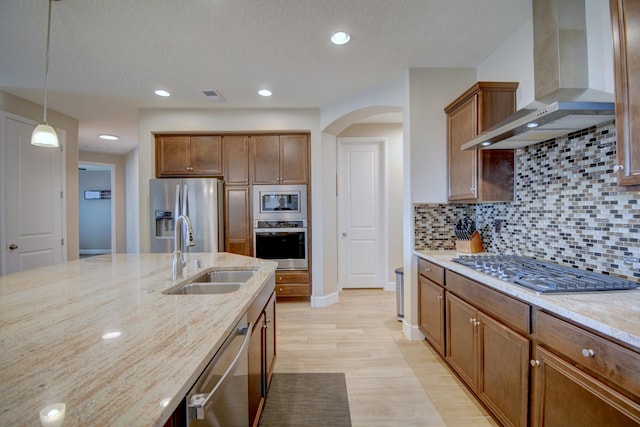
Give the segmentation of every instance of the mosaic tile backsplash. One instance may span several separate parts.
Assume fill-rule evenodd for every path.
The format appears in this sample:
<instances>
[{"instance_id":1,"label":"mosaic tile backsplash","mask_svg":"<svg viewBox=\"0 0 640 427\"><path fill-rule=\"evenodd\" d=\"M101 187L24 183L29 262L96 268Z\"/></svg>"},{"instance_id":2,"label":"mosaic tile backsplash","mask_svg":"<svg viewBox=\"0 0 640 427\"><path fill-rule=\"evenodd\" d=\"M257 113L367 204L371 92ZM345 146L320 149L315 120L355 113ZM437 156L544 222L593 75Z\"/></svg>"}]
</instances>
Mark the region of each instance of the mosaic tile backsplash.
<instances>
[{"instance_id":1,"label":"mosaic tile backsplash","mask_svg":"<svg viewBox=\"0 0 640 427\"><path fill-rule=\"evenodd\" d=\"M514 202L473 204L414 204L415 249L455 249L453 226L456 220L465 215L475 220L486 252L529 256L587 270L631 278L638 281L640 276L640 191L616 186L617 178L613 170L616 161L615 122L608 122L600 126L591 128L516 151L516 196Z\"/></svg>"}]
</instances>

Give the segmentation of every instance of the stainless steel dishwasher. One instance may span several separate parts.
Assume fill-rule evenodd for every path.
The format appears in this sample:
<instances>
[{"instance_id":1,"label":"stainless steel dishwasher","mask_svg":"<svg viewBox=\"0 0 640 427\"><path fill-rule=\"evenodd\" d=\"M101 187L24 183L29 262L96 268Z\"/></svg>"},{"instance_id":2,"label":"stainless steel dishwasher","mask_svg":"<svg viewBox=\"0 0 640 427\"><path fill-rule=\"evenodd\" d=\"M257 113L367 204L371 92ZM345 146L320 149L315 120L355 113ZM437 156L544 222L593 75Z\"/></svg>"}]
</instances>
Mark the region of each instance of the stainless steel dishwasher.
<instances>
[{"instance_id":1,"label":"stainless steel dishwasher","mask_svg":"<svg viewBox=\"0 0 640 427\"><path fill-rule=\"evenodd\" d=\"M246 314L238 323L210 362L186 397L187 413L187 423L189 427L203 426L214 427L246 427L249 423L248 392L248 363L247 350L251 332L251 325L247 323Z\"/></svg>"}]
</instances>

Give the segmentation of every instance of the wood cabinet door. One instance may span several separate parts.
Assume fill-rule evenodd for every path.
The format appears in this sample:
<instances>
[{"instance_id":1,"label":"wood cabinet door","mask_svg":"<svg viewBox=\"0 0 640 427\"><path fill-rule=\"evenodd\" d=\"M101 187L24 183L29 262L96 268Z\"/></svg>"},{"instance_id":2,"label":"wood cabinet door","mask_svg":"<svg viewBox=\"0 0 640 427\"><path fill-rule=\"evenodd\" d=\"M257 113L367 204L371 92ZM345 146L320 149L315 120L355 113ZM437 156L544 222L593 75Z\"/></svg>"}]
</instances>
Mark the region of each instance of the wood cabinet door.
<instances>
[{"instance_id":1,"label":"wood cabinet door","mask_svg":"<svg viewBox=\"0 0 640 427\"><path fill-rule=\"evenodd\" d=\"M449 193L447 198L451 201L466 200L475 200L477 196L478 153L477 149L462 151L461 148L464 143L468 142L477 135L477 94L461 105L447 116L448 136Z\"/></svg>"},{"instance_id":2,"label":"wood cabinet door","mask_svg":"<svg viewBox=\"0 0 640 427\"><path fill-rule=\"evenodd\" d=\"M270 384L276 357L276 297L274 292L265 308L265 374L266 387L264 391L266 396Z\"/></svg>"},{"instance_id":3,"label":"wood cabinet door","mask_svg":"<svg viewBox=\"0 0 640 427\"><path fill-rule=\"evenodd\" d=\"M618 173L618 185L640 185L640 49L640 39L637 35L640 31L640 2L633 0L610 0L610 5L613 28L613 34L616 99L615 103L618 165L623 167Z\"/></svg>"},{"instance_id":4,"label":"wood cabinet door","mask_svg":"<svg viewBox=\"0 0 640 427\"><path fill-rule=\"evenodd\" d=\"M223 148L225 179L225 184L230 185L250 185L249 174L249 161L250 157L249 144L250 137L245 135L224 136L223 141Z\"/></svg>"},{"instance_id":5,"label":"wood cabinet door","mask_svg":"<svg viewBox=\"0 0 640 427\"><path fill-rule=\"evenodd\" d=\"M250 211L250 191L248 186L225 186L225 251L241 255L252 256L252 233Z\"/></svg>"},{"instance_id":6,"label":"wood cabinet door","mask_svg":"<svg viewBox=\"0 0 640 427\"><path fill-rule=\"evenodd\" d=\"M536 365L532 370L533 388L531 400L532 404L531 427L582 427L589 426L593 427L608 426L625 427L638 426L640 422L640 405L620 394L541 347L535 346L532 362Z\"/></svg>"},{"instance_id":7,"label":"wood cabinet door","mask_svg":"<svg viewBox=\"0 0 640 427\"><path fill-rule=\"evenodd\" d=\"M445 349L444 306L444 289L440 286L420 275L419 276L419 327L431 345L443 356Z\"/></svg>"},{"instance_id":8,"label":"wood cabinet door","mask_svg":"<svg viewBox=\"0 0 640 427\"><path fill-rule=\"evenodd\" d=\"M261 135L253 137L252 146L253 179L253 184L279 184L280 178L279 172L280 166L280 144L278 135Z\"/></svg>"},{"instance_id":9,"label":"wood cabinet door","mask_svg":"<svg viewBox=\"0 0 640 427\"><path fill-rule=\"evenodd\" d=\"M477 378L478 358L476 326L477 316L477 310L473 307L451 293L447 293L446 300L446 325L447 329L446 340L446 358L449 363L466 383L475 391L477 388Z\"/></svg>"},{"instance_id":10,"label":"wood cabinet door","mask_svg":"<svg viewBox=\"0 0 640 427\"><path fill-rule=\"evenodd\" d=\"M263 369L262 346L262 333L265 316L262 312L252 329L252 335L249 343L248 352L248 383L249 405L249 421L252 426L257 424L259 414L264 398L262 394L262 375Z\"/></svg>"},{"instance_id":11,"label":"wood cabinet door","mask_svg":"<svg viewBox=\"0 0 640 427\"><path fill-rule=\"evenodd\" d=\"M190 136L158 136L156 139L156 177L164 177L188 175L190 166Z\"/></svg>"},{"instance_id":12,"label":"wood cabinet door","mask_svg":"<svg viewBox=\"0 0 640 427\"><path fill-rule=\"evenodd\" d=\"M223 175L222 148L222 136L202 136L192 136L190 139L190 171L191 175L208 176Z\"/></svg>"},{"instance_id":13,"label":"wood cabinet door","mask_svg":"<svg viewBox=\"0 0 640 427\"><path fill-rule=\"evenodd\" d=\"M308 180L308 140L306 135L282 135L280 138L280 184L306 184Z\"/></svg>"},{"instance_id":14,"label":"wood cabinet door","mask_svg":"<svg viewBox=\"0 0 640 427\"><path fill-rule=\"evenodd\" d=\"M527 426L528 412L529 380L530 340L480 312L478 313L479 355L478 384L477 394L505 426Z\"/></svg>"}]
</instances>

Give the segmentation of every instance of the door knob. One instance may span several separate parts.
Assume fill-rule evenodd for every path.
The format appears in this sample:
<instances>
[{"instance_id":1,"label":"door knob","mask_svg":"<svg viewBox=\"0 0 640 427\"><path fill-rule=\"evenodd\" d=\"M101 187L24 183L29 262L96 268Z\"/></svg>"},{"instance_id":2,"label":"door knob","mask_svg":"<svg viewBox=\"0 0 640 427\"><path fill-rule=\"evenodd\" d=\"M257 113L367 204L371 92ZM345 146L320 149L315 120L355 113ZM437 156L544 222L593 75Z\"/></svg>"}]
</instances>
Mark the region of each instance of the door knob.
<instances>
[{"instance_id":1,"label":"door knob","mask_svg":"<svg viewBox=\"0 0 640 427\"><path fill-rule=\"evenodd\" d=\"M344 231L342 234L343 237L346 237L347 235L346 231L345 233Z\"/></svg>"},{"instance_id":2,"label":"door knob","mask_svg":"<svg viewBox=\"0 0 640 427\"><path fill-rule=\"evenodd\" d=\"M16 244L10 244L9 247L10 250L13 250L18 249L18 245Z\"/></svg>"}]
</instances>

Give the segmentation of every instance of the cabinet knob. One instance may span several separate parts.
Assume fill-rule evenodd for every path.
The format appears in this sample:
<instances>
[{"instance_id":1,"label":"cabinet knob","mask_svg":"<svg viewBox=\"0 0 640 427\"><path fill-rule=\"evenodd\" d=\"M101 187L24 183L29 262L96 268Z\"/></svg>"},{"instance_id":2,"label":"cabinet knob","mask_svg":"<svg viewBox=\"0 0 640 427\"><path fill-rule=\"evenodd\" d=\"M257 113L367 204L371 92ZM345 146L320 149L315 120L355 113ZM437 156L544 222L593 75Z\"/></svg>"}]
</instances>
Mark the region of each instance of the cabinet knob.
<instances>
[{"instance_id":1,"label":"cabinet knob","mask_svg":"<svg viewBox=\"0 0 640 427\"><path fill-rule=\"evenodd\" d=\"M474 326L478 326L482 323L481 322L477 320L474 322Z\"/></svg>"},{"instance_id":2,"label":"cabinet knob","mask_svg":"<svg viewBox=\"0 0 640 427\"><path fill-rule=\"evenodd\" d=\"M475 320L474 318L470 318L470 323L473 324L474 324Z\"/></svg>"},{"instance_id":3,"label":"cabinet knob","mask_svg":"<svg viewBox=\"0 0 640 427\"><path fill-rule=\"evenodd\" d=\"M282 292L283 290L283 289L281 286L279 289L279 292Z\"/></svg>"},{"instance_id":4,"label":"cabinet knob","mask_svg":"<svg viewBox=\"0 0 640 427\"><path fill-rule=\"evenodd\" d=\"M282 281L283 277L281 276L279 276L278 279L280 281Z\"/></svg>"},{"instance_id":5,"label":"cabinet knob","mask_svg":"<svg viewBox=\"0 0 640 427\"><path fill-rule=\"evenodd\" d=\"M442 300L444 298L440 295L438 295L437 298L438 300Z\"/></svg>"},{"instance_id":6,"label":"cabinet knob","mask_svg":"<svg viewBox=\"0 0 640 427\"><path fill-rule=\"evenodd\" d=\"M424 271L426 272L430 272L433 270L430 268L425 268Z\"/></svg>"},{"instance_id":7,"label":"cabinet knob","mask_svg":"<svg viewBox=\"0 0 640 427\"><path fill-rule=\"evenodd\" d=\"M532 367L536 367L540 365L540 362L537 360L532 359L531 361L530 359L530 364Z\"/></svg>"},{"instance_id":8,"label":"cabinet knob","mask_svg":"<svg viewBox=\"0 0 640 427\"><path fill-rule=\"evenodd\" d=\"M583 348L582 351L582 355L587 358L596 356L594 350L585 348Z\"/></svg>"},{"instance_id":9,"label":"cabinet knob","mask_svg":"<svg viewBox=\"0 0 640 427\"><path fill-rule=\"evenodd\" d=\"M613 167L613 171L615 172L619 172L624 170L624 166L618 164Z\"/></svg>"}]
</instances>

